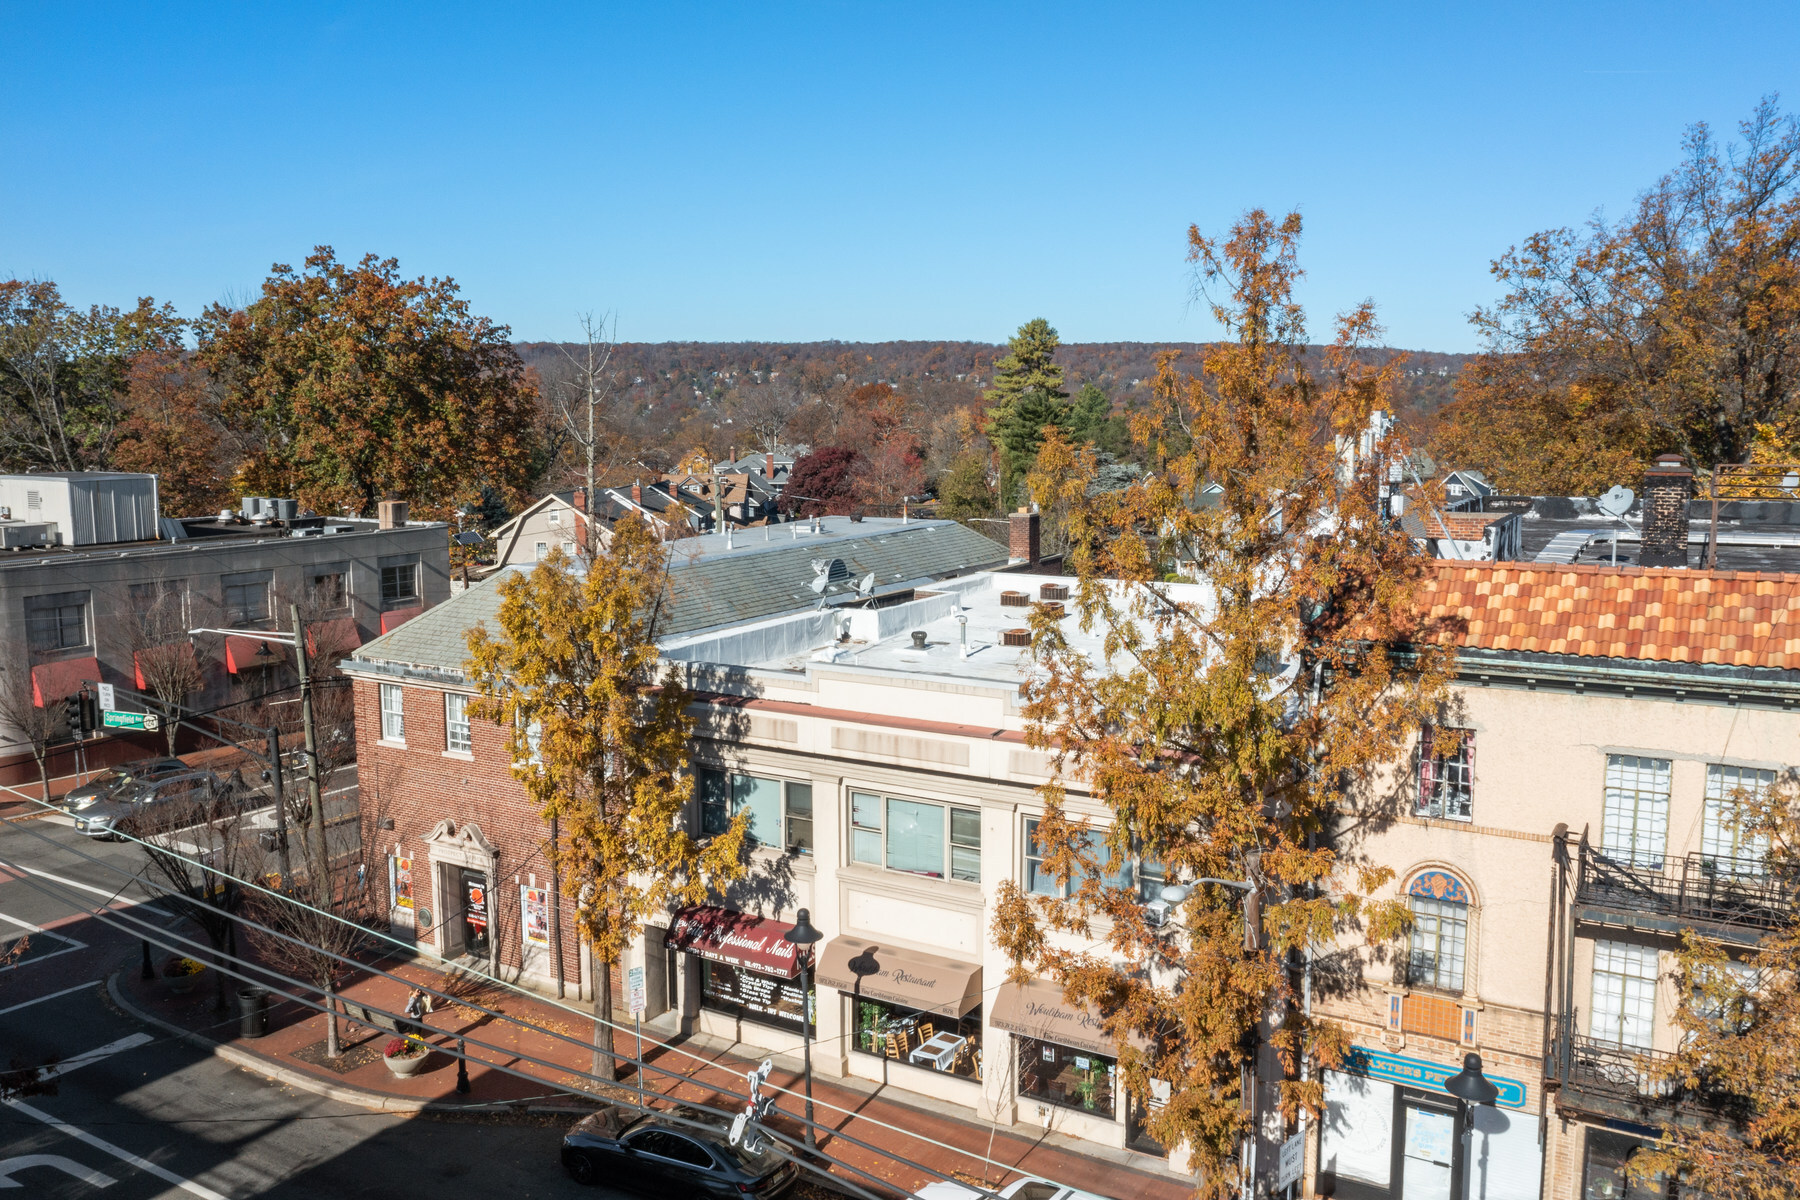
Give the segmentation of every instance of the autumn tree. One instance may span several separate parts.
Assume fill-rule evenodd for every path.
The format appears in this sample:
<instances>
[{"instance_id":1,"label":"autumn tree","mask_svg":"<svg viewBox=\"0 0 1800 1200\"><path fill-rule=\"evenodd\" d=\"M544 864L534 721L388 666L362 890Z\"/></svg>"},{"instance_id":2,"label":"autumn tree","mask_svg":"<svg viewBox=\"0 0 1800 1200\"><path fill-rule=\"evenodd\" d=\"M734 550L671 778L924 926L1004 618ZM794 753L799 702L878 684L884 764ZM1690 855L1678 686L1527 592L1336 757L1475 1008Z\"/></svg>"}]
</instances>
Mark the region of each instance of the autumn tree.
<instances>
[{"instance_id":1,"label":"autumn tree","mask_svg":"<svg viewBox=\"0 0 1800 1200\"><path fill-rule=\"evenodd\" d=\"M43 697L45 703L38 705L30 673L25 671L0 669L0 729L8 730L28 748L39 771L42 802L50 802L48 782L48 761L52 746L68 736L61 708L62 697Z\"/></svg>"},{"instance_id":2,"label":"autumn tree","mask_svg":"<svg viewBox=\"0 0 1800 1200\"><path fill-rule=\"evenodd\" d=\"M1729 959L1721 946L1688 930L1678 955L1674 989L1679 1005L1676 1020L1686 1034L1673 1056L1648 1068L1653 1079L1702 1102L1720 1102L1726 1120L1665 1124L1659 1145L1635 1155L1627 1168L1640 1184L1653 1187L1662 1177L1679 1176L1685 1193L1720 1200L1788 1200L1800 1175L1800 989L1800 914L1795 914L1744 959ZM1791 882L1800 870L1800 800L1791 776L1774 787L1738 797L1746 842L1767 850L1763 867L1774 879Z\"/></svg>"},{"instance_id":3,"label":"autumn tree","mask_svg":"<svg viewBox=\"0 0 1800 1200\"><path fill-rule=\"evenodd\" d=\"M778 453L791 425L805 400L797 384L784 378L749 382L733 391L727 407L735 429L740 430L751 438L753 447L769 453Z\"/></svg>"},{"instance_id":4,"label":"autumn tree","mask_svg":"<svg viewBox=\"0 0 1800 1200\"><path fill-rule=\"evenodd\" d=\"M235 460L229 450L233 439L218 420L218 405L207 372L189 355L177 349L163 348L143 351L133 357L126 372L121 420L116 429L111 465L116 470L158 474L158 505L165 514L206 515L236 503L237 497L231 478Z\"/></svg>"},{"instance_id":5,"label":"autumn tree","mask_svg":"<svg viewBox=\"0 0 1800 1200\"><path fill-rule=\"evenodd\" d=\"M181 720L188 697L202 689L205 679L189 634L186 580L153 577L132 586L131 603L125 629L139 687L156 698L169 755L175 755Z\"/></svg>"},{"instance_id":6,"label":"autumn tree","mask_svg":"<svg viewBox=\"0 0 1800 1200\"><path fill-rule=\"evenodd\" d=\"M1001 453L1001 500L1010 505L1017 497L1019 489L1038 452L1045 426L1062 424L1068 416L1067 393L1062 389L1063 371L1054 360L1060 341L1056 330L1042 317L1025 322L1009 341L1009 354L994 363L994 382L985 394L988 436Z\"/></svg>"},{"instance_id":7,"label":"autumn tree","mask_svg":"<svg viewBox=\"0 0 1800 1200\"><path fill-rule=\"evenodd\" d=\"M409 499L419 515L441 517L474 504L486 485L518 501L533 480L537 398L505 327L473 314L452 279L402 279L396 260L366 256L354 266L338 262L330 247L318 247L299 270L276 263L256 300L241 308L213 304L197 324L200 359L220 383L224 419L248 439L240 476L249 491L293 497L321 512L371 513L378 499L391 494Z\"/></svg>"},{"instance_id":8,"label":"autumn tree","mask_svg":"<svg viewBox=\"0 0 1800 1200\"><path fill-rule=\"evenodd\" d=\"M1472 318L1484 342L1484 352L1464 370L1437 439L1440 457L1454 465L1485 468L1504 490L1593 494L1614 483L1633 482L1651 455L1680 451L1702 466L1746 461L1759 429L1793 420L1800 404L1800 128L1770 97L1740 124L1741 143L1722 148L1704 123L1689 128L1682 163L1640 196L1628 219L1616 226L1597 216L1582 228L1537 232L1492 264L1506 295Z\"/></svg>"},{"instance_id":9,"label":"autumn tree","mask_svg":"<svg viewBox=\"0 0 1800 1200\"><path fill-rule=\"evenodd\" d=\"M854 473L860 457L856 450L840 446L824 446L816 449L796 460L780 500L782 510L790 514L807 517L847 512L854 497Z\"/></svg>"},{"instance_id":10,"label":"autumn tree","mask_svg":"<svg viewBox=\"0 0 1800 1200\"><path fill-rule=\"evenodd\" d=\"M0 280L0 470L80 470L108 467L118 427L125 418L126 365L139 353L177 351L183 324L171 307L144 297L130 310L96 305L82 311L66 303L53 281Z\"/></svg>"},{"instance_id":11,"label":"autumn tree","mask_svg":"<svg viewBox=\"0 0 1800 1200\"><path fill-rule=\"evenodd\" d=\"M937 481L938 514L946 518L964 522L976 518L993 517L997 510L997 496L989 481L987 456L977 451L969 450L959 454Z\"/></svg>"},{"instance_id":12,"label":"autumn tree","mask_svg":"<svg viewBox=\"0 0 1800 1200\"><path fill-rule=\"evenodd\" d=\"M1151 1135L1195 1154L1203 1196L1231 1197L1239 1187L1237 1152L1249 1129L1240 1074L1260 1029L1285 1069L1277 1088L1284 1115L1323 1106L1318 1069L1302 1082L1299 1064L1335 1065L1349 1044L1343 1030L1300 1011L1297 956L1306 946L1325 947L1358 924L1374 943L1385 943L1406 927L1401 905L1367 899L1392 873L1362 866L1334 838L1336 814L1374 798L1382 772L1445 691L1447 662L1430 644L1408 651L1422 566L1402 532L1381 520L1376 504L1379 456L1341 474L1335 439L1355 437L1388 399L1394 367L1371 368L1360 354L1380 333L1366 304L1343 317L1320 373L1304 364L1305 317L1293 297L1301 219L1248 212L1222 243L1189 230L1190 255L1204 299L1231 340L1209 348L1198 376L1179 375L1166 354L1134 429L1153 474L1117 492L1089 496L1095 455L1054 437L1029 485L1042 507L1069 500L1069 568L1079 581L1072 615L1034 611L1025 709L1028 743L1055 756L1035 849L1068 898L1026 894L1008 881L997 890L992 927L1017 979L1036 974L1059 982L1067 1000L1101 1012L1128 1090L1145 1098L1154 1079L1171 1086L1169 1101L1146 1117ZM1157 863L1171 884L1212 878L1246 883L1262 916L1246 939L1243 891L1198 883L1176 909L1174 933L1147 926L1131 870ZM1068 622L1102 640L1092 659L1069 643ZM1106 815L1089 821L1070 806L1071 788L1086 792ZM1202 498L1212 481L1225 487L1215 504Z\"/></svg>"},{"instance_id":13,"label":"autumn tree","mask_svg":"<svg viewBox=\"0 0 1800 1200\"><path fill-rule=\"evenodd\" d=\"M645 922L671 904L700 904L714 887L741 875L747 815L740 815L723 834L701 844L684 830L693 784L687 765L689 695L674 670L658 680L656 636L667 599L667 555L653 532L634 516L615 524L610 543L583 572L556 550L528 575L518 573L501 584L497 631L480 626L469 632L467 673L480 693L471 711L508 729L515 777L557 831L551 850L563 893L577 900L577 920L595 959L596 1072L614 1078L612 968L641 933Z\"/></svg>"},{"instance_id":14,"label":"autumn tree","mask_svg":"<svg viewBox=\"0 0 1800 1200\"><path fill-rule=\"evenodd\" d=\"M910 437L896 434L877 444L855 462L851 477L853 495L863 504L882 509L899 509L905 501L918 499L924 490L923 462Z\"/></svg>"}]
</instances>

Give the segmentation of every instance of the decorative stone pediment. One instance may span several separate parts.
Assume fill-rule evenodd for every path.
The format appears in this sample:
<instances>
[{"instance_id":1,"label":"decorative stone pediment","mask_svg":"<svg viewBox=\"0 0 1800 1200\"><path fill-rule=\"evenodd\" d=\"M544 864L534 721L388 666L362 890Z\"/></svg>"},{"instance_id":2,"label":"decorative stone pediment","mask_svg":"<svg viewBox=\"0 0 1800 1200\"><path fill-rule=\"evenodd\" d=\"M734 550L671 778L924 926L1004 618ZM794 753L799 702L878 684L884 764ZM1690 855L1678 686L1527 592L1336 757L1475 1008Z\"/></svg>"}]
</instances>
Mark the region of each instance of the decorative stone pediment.
<instances>
[{"instance_id":1,"label":"decorative stone pediment","mask_svg":"<svg viewBox=\"0 0 1800 1200\"><path fill-rule=\"evenodd\" d=\"M446 819L439 822L424 839L430 850L430 856L434 861L458 863L475 869L490 870L497 861L500 852L485 836L476 822L466 822L459 828L453 820Z\"/></svg>"}]
</instances>

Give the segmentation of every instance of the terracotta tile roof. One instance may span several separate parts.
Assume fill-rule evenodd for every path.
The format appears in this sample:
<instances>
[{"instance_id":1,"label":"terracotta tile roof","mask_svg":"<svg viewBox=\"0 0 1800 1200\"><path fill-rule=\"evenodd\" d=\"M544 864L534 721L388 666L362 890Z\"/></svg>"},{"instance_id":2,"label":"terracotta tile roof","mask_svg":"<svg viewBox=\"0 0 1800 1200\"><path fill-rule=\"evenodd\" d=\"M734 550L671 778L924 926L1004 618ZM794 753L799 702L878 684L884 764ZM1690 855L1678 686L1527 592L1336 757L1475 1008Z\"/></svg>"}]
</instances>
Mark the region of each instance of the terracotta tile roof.
<instances>
[{"instance_id":1,"label":"terracotta tile roof","mask_svg":"<svg viewBox=\"0 0 1800 1200\"><path fill-rule=\"evenodd\" d=\"M1439 639L1466 648L1777 669L1800 669L1800 575L1583 565L1438 562L1428 574L1422 597L1424 615L1455 630Z\"/></svg>"}]
</instances>

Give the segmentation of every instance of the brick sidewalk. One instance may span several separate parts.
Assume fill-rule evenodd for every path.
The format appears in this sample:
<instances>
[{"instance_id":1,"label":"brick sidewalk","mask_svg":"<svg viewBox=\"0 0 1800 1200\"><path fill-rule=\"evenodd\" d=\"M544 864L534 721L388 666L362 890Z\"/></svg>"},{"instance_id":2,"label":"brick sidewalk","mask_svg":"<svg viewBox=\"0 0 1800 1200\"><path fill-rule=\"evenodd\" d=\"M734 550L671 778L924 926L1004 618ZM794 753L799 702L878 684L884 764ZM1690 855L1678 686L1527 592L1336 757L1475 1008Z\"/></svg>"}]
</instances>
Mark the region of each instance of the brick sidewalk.
<instances>
[{"instance_id":1,"label":"brick sidewalk","mask_svg":"<svg viewBox=\"0 0 1800 1200\"><path fill-rule=\"evenodd\" d=\"M223 1021L212 1014L214 976L209 971L191 995L174 996L164 980L142 981L134 968L114 978L121 997L142 1014L205 1036L294 1080L297 1075L371 1106L572 1105L581 1102L569 1093L585 1083L568 1072L589 1067L591 1024L532 996L407 963L384 966L393 973L577 1040L578 1046L458 1004L440 1007L426 1018L426 1040L453 1053L434 1053L417 1076L395 1078L380 1057L391 1033L339 1020L345 1055L331 1066L323 1055L325 1016L287 1001L272 1005L268 1036L251 1040L239 1037L233 980L226 981L233 1012ZM840 1132L945 1173L1000 1186L1016 1176L979 1163L977 1155L1118 1200L1180 1200L1192 1194L1192 1186L1166 1173L1153 1174L1006 1131L895 1101L815 1076L816 1120ZM720 1094L721 1087L742 1094L744 1074L756 1061L729 1054L679 1046L650 1049L645 1061L674 1073L678 1079L646 1071L645 1087L666 1097L735 1110L741 1103ZM905 1195L931 1178L924 1173L825 1134L820 1149L890 1183L897 1195ZM406 987L392 980L366 974L343 987L345 1001L399 1013L405 1004ZM457 1095L455 1043L458 1035L488 1044L468 1047L470 1092ZM799 1090L802 1081L777 1067L770 1082ZM798 1113L802 1101L784 1095L779 1108ZM617 1048L625 1054L633 1051L631 1033L622 1033ZM492 1068L494 1062L530 1075L526 1079ZM635 1092L636 1080L627 1077L620 1092Z\"/></svg>"}]
</instances>

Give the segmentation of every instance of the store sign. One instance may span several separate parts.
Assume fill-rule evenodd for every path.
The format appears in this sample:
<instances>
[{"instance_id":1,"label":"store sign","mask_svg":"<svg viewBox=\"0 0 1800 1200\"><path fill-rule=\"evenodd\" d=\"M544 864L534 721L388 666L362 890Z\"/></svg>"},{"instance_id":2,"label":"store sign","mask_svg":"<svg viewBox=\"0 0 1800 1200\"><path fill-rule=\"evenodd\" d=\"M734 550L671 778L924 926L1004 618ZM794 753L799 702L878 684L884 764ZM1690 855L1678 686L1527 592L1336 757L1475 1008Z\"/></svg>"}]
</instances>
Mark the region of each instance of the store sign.
<instances>
[{"instance_id":1,"label":"store sign","mask_svg":"<svg viewBox=\"0 0 1800 1200\"><path fill-rule=\"evenodd\" d=\"M708 965L703 977L703 997L709 1001L730 1005L797 1025L801 1020L803 999L799 988L792 982L757 972L712 963Z\"/></svg>"},{"instance_id":2,"label":"store sign","mask_svg":"<svg viewBox=\"0 0 1800 1200\"><path fill-rule=\"evenodd\" d=\"M465 903L464 920L470 932L477 936L485 935L488 925L488 910L487 891L484 883L476 879L465 879Z\"/></svg>"},{"instance_id":3,"label":"store sign","mask_svg":"<svg viewBox=\"0 0 1800 1200\"><path fill-rule=\"evenodd\" d=\"M643 966L634 966L627 969L628 1010L634 1017L643 1015L647 1008L647 993L645 971Z\"/></svg>"},{"instance_id":4,"label":"store sign","mask_svg":"<svg viewBox=\"0 0 1800 1200\"><path fill-rule=\"evenodd\" d=\"M697 906L677 912L666 940L668 946L723 963L790 978L798 973L797 945L784 940L782 935L794 929L791 924L758 917L718 906Z\"/></svg>"},{"instance_id":5,"label":"store sign","mask_svg":"<svg viewBox=\"0 0 1800 1200\"><path fill-rule=\"evenodd\" d=\"M1460 1065L1448 1065L1353 1045L1344 1060L1342 1070L1350 1074L1402 1085L1442 1092L1448 1079L1460 1071ZM1528 1093L1527 1085L1519 1081L1489 1073L1485 1077L1499 1089L1498 1104L1510 1108L1521 1109L1525 1107Z\"/></svg>"},{"instance_id":6,"label":"store sign","mask_svg":"<svg viewBox=\"0 0 1800 1200\"><path fill-rule=\"evenodd\" d=\"M390 887L394 906L398 908L411 909L415 907L412 879L412 863L410 857L390 857L391 869Z\"/></svg>"},{"instance_id":7,"label":"store sign","mask_svg":"<svg viewBox=\"0 0 1800 1200\"><path fill-rule=\"evenodd\" d=\"M549 927L550 901L548 889L521 886L521 903L523 938L524 943L530 946L549 947Z\"/></svg>"}]
</instances>

